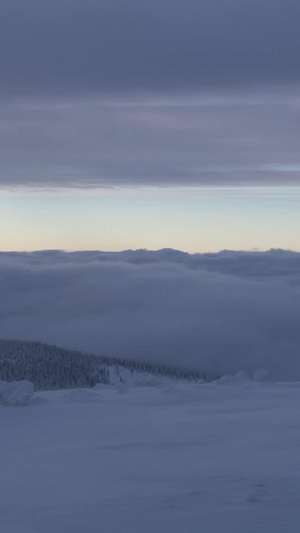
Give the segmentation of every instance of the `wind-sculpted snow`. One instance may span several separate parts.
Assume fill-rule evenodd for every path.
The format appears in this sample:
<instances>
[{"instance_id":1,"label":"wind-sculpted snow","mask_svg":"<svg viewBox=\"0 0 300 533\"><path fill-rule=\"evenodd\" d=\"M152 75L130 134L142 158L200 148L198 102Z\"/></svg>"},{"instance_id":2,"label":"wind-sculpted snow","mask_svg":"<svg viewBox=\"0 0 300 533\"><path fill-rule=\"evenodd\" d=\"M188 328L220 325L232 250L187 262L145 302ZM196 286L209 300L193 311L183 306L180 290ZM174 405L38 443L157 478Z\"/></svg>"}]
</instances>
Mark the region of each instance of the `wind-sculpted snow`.
<instances>
[{"instance_id":1,"label":"wind-sculpted snow","mask_svg":"<svg viewBox=\"0 0 300 533\"><path fill-rule=\"evenodd\" d=\"M34 391L34 387L33 383L27 380L20 381L16 381L10 382L0 381L0 404L7 406L18 406L25 405L29 402L33 395Z\"/></svg>"},{"instance_id":2,"label":"wind-sculpted snow","mask_svg":"<svg viewBox=\"0 0 300 533\"><path fill-rule=\"evenodd\" d=\"M263 252L224 251L216 254L191 254L169 249L155 252L144 250L117 252L77 252L45 251L30 253L0 253L0 337L42 341L74 349L128 359L134 359L194 369L216 375L232 374L244 369L253 375L260 368L267 369L270 379L289 380L300 379L300 331L299 327L300 305L300 253L278 250Z\"/></svg>"}]
</instances>

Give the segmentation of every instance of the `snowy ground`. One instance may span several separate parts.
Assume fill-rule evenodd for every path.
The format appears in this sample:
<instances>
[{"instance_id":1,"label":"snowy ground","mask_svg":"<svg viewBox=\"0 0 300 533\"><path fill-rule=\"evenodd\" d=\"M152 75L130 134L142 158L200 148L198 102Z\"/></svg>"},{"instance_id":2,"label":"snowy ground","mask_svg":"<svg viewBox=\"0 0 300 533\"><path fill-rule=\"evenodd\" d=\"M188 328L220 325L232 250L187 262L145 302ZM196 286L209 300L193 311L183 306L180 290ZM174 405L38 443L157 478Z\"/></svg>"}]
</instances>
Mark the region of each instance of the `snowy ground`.
<instances>
[{"instance_id":1,"label":"snowy ground","mask_svg":"<svg viewBox=\"0 0 300 533\"><path fill-rule=\"evenodd\" d=\"M258 384L243 381L232 383L132 389L123 392L103 387L97 389L36 393L33 403L24 407L0 407L1 432L0 447L0 533L166 533L255 533L298 533L300 520L300 384Z\"/></svg>"}]
</instances>

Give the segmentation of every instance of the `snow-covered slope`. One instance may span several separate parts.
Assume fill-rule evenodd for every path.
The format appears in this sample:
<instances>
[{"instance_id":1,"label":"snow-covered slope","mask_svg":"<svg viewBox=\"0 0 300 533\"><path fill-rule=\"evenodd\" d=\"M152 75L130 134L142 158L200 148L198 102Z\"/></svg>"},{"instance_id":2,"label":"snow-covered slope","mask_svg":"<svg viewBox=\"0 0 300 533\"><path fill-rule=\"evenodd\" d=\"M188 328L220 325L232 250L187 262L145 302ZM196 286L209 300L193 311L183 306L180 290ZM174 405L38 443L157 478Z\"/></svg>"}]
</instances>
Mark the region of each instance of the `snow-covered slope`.
<instances>
[{"instance_id":1,"label":"snow-covered slope","mask_svg":"<svg viewBox=\"0 0 300 533\"><path fill-rule=\"evenodd\" d=\"M91 387L98 383L117 385L156 385L179 380L190 381L197 381L201 380L210 381L217 377L182 369L136 361L124 360L82 353L77 351L73 351L37 342L0 340L0 380L6 381L23 380L33 381L36 390L46 390L83 387Z\"/></svg>"},{"instance_id":2,"label":"snow-covered slope","mask_svg":"<svg viewBox=\"0 0 300 533\"><path fill-rule=\"evenodd\" d=\"M129 388L123 392L115 388L102 386L96 388L35 393L31 406L10 408L0 406L0 469L1 473L0 494L1 507L0 520L1 533L172 533L299 533L300 474L299 461L300 423L300 384L251 383L239 375L239 379L199 385L184 384L162 387Z\"/></svg>"}]
</instances>

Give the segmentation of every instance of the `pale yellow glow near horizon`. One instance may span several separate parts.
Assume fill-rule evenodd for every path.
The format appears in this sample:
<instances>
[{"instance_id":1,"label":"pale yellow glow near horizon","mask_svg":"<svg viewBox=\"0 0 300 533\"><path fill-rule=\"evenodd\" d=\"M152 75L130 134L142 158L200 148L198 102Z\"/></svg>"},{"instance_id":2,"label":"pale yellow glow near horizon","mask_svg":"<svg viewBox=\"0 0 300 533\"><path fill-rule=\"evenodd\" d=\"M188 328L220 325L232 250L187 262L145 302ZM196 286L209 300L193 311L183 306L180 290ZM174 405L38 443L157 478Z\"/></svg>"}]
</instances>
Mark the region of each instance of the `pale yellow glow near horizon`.
<instances>
[{"instance_id":1,"label":"pale yellow glow near horizon","mask_svg":"<svg viewBox=\"0 0 300 533\"><path fill-rule=\"evenodd\" d=\"M272 248L300 250L299 234L300 228L300 188L283 187L179 188L147 188L102 189L45 191L1 191L0 224L1 228L0 247L1 251L31 251L40 249L89 250L99 250L118 251L126 249L146 248L151 249L174 248L189 252L215 252L223 249L266 250Z\"/></svg>"}]
</instances>

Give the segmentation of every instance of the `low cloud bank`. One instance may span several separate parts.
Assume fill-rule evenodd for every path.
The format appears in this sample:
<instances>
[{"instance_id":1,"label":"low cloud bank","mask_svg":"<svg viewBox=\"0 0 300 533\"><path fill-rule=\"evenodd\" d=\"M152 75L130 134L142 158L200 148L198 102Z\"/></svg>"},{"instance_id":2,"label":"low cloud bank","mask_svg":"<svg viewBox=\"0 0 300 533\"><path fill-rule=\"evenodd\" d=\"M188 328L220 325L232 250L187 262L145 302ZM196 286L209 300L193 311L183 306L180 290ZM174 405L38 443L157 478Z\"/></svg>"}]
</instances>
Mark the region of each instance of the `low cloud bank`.
<instances>
[{"instance_id":1,"label":"low cloud bank","mask_svg":"<svg viewBox=\"0 0 300 533\"><path fill-rule=\"evenodd\" d=\"M267 369L271 379L300 380L300 253L278 250L266 252L235 252L225 251L215 254L189 254L173 250L148 251L140 250L116 253L104 252L86 252L66 253L58 251L27 253L0 253L0 337L42 341L113 356L142 359L210 371L221 374L246 370L252 373L261 368Z\"/></svg>"}]
</instances>

